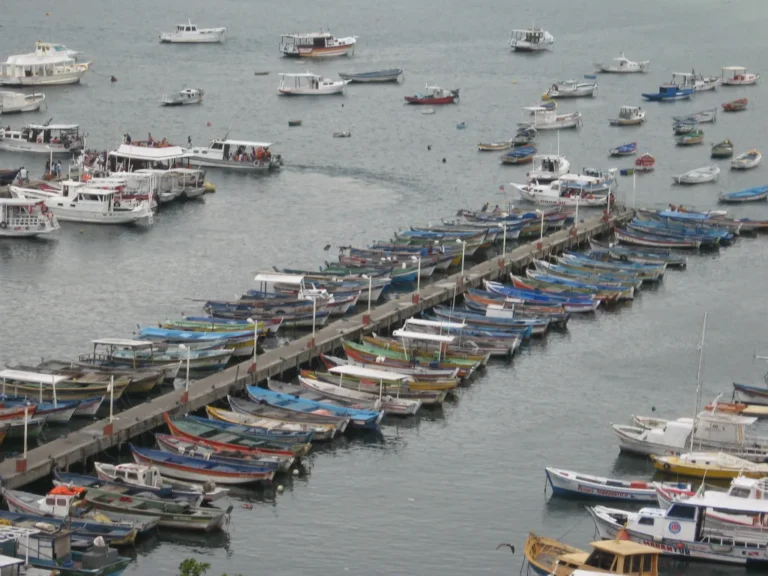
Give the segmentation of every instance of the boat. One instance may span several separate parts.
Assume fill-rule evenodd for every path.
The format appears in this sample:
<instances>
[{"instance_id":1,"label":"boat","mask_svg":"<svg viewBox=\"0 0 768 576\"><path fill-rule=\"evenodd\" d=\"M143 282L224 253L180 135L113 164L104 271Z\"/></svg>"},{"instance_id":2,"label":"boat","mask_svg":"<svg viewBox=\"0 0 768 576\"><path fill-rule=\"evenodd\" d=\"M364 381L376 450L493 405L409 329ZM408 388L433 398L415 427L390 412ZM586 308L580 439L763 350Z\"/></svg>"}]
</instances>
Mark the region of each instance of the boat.
<instances>
[{"instance_id":1,"label":"boat","mask_svg":"<svg viewBox=\"0 0 768 576\"><path fill-rule=\"evenodd\" d=\"M80 134L78 124L51 124L51 119L46 123L41 125L29 124L18 130L8 127L0 128L0 150L29 153L36 153L48 155L70 154L82 150L85 144L85 137Z\"/></svg>"},{"instance_id":2,"label":"boat","mask_svg":"<svg viewBox=\"0 0 768 576\"><path fill-rule=\"evenodd\" d=\"M291 96L308 95L314 96L343 94L349 81L345 80L335 80L307 72L305 73L279 73L278 75L280 80L278 88L278 94Z\"/></svg>"},{"instance_id":3,"label":"boat","mask_svg":"<svg viewBox=\"0 0 768 576\"><path fill-rule=\"evenodd\" d=\"M6 186L12 184L17 177L21 169L22 168L16 169L0 169L0 186Z\"/></svg>"},{"instance_id":4,"label":"boat","mask_svg":"<svg viewBox=\"0 0 768 576\"><path fill-rule=\"evenodd\" d=\"M733 156L733 143L728 139L720 142L712 145L711 150L711 158L729 158Z\"/></svg>"},{"instance_id":5,"label":"boat","mask_svg":"<svg viewBox=\"0 0 768 576\"><path fill-rule=\"evenodd\" d=\"M597 90L597 82L593 80L584 81L584 82L573 79L562 80L553 84L544 94L544 99L559 98L592 97Z\"/></svg>"},{"instance_id":6,"label":"boat","mask_svg":"<svg viewBox=\"0 0 768 576\"><path fill-rule=\"evenodd\" d=\"M626 144L613 148L609 150L609 156L626 156L633 155L637 153L637 146L636 142L631 142L633 143Z\"/></svg>"},{"instance_id":7,"label":"boat","mask_svg":"<svg viewBox=\"0 0 768 576\"><path fill-rule=\"evenodd\" d=\"M524 52L532 52L546 50L550 48L554 43L554 38L549 32L534 26L527 29L518 29L512 31L509 43L513 51Z\"/></svg>"},{"instance_id":8,"label":"boat","mask_svg":"<svg viewBox=\"0 0 768 576\"><path fill-rule=\"evenodd\" d=\"M592 239L590 242L590 255L597 258L608 258L615 261L661 264L665 264L669 267L674 267L683 268L687 266L687 260L685 256L673 253L669 250L638 249L632 248L611 243L605 243Z\"/></svg>"},{"instance_id":9,"label":"boat","mask_svg":"<svg viewBox=\"0 0 768 576\"><path fill-rule=\"evenodd\" d=\"M748 103L748 98L742 98L733 101L722 104L723 110L727 112L734 112L746 110Z\"/></svg>"},{"instance_id":10,"label":"boat","mask_svg":"<svg viewBox=\"0 0 768 576\"><path fill-rule=\"evenodd\" d=\"M41 93L37 93L27 94L18 92L4 91L0 91L0 114L5 115L9 114L36 111L40 109L45 100L45 95Z\"/></svg>"},{"instance_id":11,"label":"boat","mask_svg":"<svg viewBox=\"0 0 768 576\"><path fill-rule=\"evenodd\" d=\"M30 86L63 85L79 83L89 68L90 63L77 63L71 52L64 45L38 41L35 45L35 52L26 54L9 56L6 62L0 64L0 85L13 86Z\"/></svg>"},{"instance_id":12,"label":"boat","mask_svg":"<svg viewBox=\"0 0 768 576\"><path fill-rule=\"evenodd\" d=\"M41 522L52 525L54 529L66 529L71 530L73 538L85 541L91 544L95 538L102 537L106 545L112 547L125 547L134 545L138 533L137 529L86 520L79 520L73 517L63 518L56 518L33 514L11 512L3 510L0 513L0 525L7 525L19 527L33 527L37 523Z\"/></svg>"},{"instance_id":13,"label":"boat","mask_svg":"<svg viewBox=\"0 0 768 576\"><path fill-rule=\"evenodd\" d=\"M229 422L220 417L211 417L216 412L210 412L207 418L189 415L184 418L188 421L198 423L215 435L217 430L222 434L228 433L238 435L245 440L262 441L276 448L285 448L291 450L306 450L314 438L314 429L305 425L304 430L288 423L281 423L276 427L252 426Z\"/></svg>"},{"instance_id":14,"label":"boat","mask_svg":"<svg viewBox=\"0 0 768 576\"><path fill-rule=\"evenodd\" d=\"M733 382L734 394L734 399L751 405L768 406L768 389L763 386L757 386Z\"/></svg>"},{"instance_id":15,"label":"boat","mask_svg":"<svg viewBox=\"0 0 768 576\"><path fill-rule=\"evenodd\" d=\"M645 122L646 112L639 107L633 106L622 106L619 111L618 117L613 119L609 119L609 124L613 126L630 126L639 125Z\"/></svg>"},{"instance_id":16,"label":"boat","mask_svg":"<svg viewBox=\"0 0 768 576\"><path fill-rule=\"evenodd\" d=\"M571 194L577 193L588 197L589 194L605 194L615 189L618 185L617 177L619 169L613 168L606 170L584 167L579 174L565 174L561 176L559 180L562 190Z\"/></svg>"},{"instance_id":17,"label":"boat","mask_svg":"<svg viewBox=\"0 0 768 576\"><path fill-rule=\"evenodd\" d=\"M288 126L291 127L296 127L301 126L302 122L301 120L289 120L288 122Z\"/></svg>"},{"instance_id":18,"label":"boat","mask_svg":"<svg viewBox=\"0 0 768 576\"><path fill-rule=\"evenodd\" d=\"M655 167L655 159L650 153L645 153L637 158L634 165L634 171L642 173L654 171Z\"/></svg>"},{"instance_id":19,"label":"boat","mask_svg":"<svg viewBox=\"0 0 768 576\"><path fill-rule=\"evenodd\" d=\"M160 98L160 103L165 106L178 106L196 104L202 103L204 95L204 90L197 88L184 88L175 94L165 94Z\"/></svg>"},{"instance_id":20,"label":"boat","mask_svg":"<svg viewBox=\"0 0 768 576\"><path fill-rule=\"evenodd\" d=\"M311 441L323 441L333 439L337 431L336 424L324 423L293 422L260 417L254 414L228 411L210 406L206 406L206 413L209 419L252 428L267 430L271 432L284 431L311 433Z\"/></svg>"},{"instance_id":21,"label":"boat","mask_svg":"<svg viewBox=\"0 0 768 576\"><path fill-rule=\"evenodd\" d=\"M222 43L226 41L227 27L209 28L199 28L189 20L186 24L177 24L175 32L165 32L161 33L159 38L161 43Z\"/></svg>"},{"instance_id":22,"label":"boat","mask_svg":"<svg viewBox=\"0 0 768 576\"><path fill-rule=\"evenodd\" d=\"M377 393L369 390L359 390L348 388L311 377L307 374L299 376L300 385L304 388L314 391L331 400L346 402L350 400L356 402L365 402L377 397ZM422 400L395 396L390 394L384 395L383 390L383 382L404 382L408 377L389 372L385 372L378 377L381 384L378 395L382 411L386 414L406 416L416 414L422 405Z\"/></svg>"},{"instance_id":23,"label":"boat","mask_svg":"<svg viewBox=\"0 0 768 576\"><path fill-rule=\"evenodd\" d=\"M621 52L619 57L613 58L612 63L608 64L595 64L595 67L598 72L607 73L644 73L648 71L650 66L650 61L642 61L638 62L632 61L626 58L623 52Z\"/></svg>"},{"instance_id":24,"label":"boat","mask_svg":"<svg viewBox=\"0 0 768 576\"><path fill-rule=\"evenodd\" d=\"M580 498L593 498L632 502L656 502L656 490L652 482L633 480L621 480L599 477L561 469L545 467L546 477L554 495L567 496L572 496ZM670 486L680 489L691 490L691 485L684 483L671 483Z\"/></svg>"},{"instance_id":25,"label":"boat","mask_svg":"<svg viewBox=\"0 0 768 576\"><path fill-rule=\"evenodd\" d=\"M733 169L744 170L754 168L760 163L762 156L759 150L752 149L736 157L731 163L731 168Z\"/></svg>"},{"instance_id":26,"label":"boat","mask_svg":"<svg viewBox=\"0 0 768 576\"><path fill-rule=\"evenodd\" d=\"M272 469L276 471L288 471L294 462L293 458L284 458L280 456L272 456L239 450L232 450L198 442L185 438L156 433L155 438L159 449L166 452L229 464L243 464ZM167 479L168 483L181 484L185 483L172 479Z\"/></svg>"},{"instance_id":27,"label":"boat","mask_svg":"<svg viewBox=\"0 0 768 576\"><path fill-rule=\"evenodd\" d=\"M193 164L198 166L219 168L242 172L264 172L280 169L283 165L283 160L281 154L274 154L271 150L272 144L268 142L237 140L229 138L228 134L221 138L214 138L207 147L191 147L186 150L188 157Z\"/></svg>"},{"instance_id":28,"label":"boat","mask_svg":"<svg viewBox=\"0 0 768 576\"><path fill-rule=\"evenodd\" d=\"M501 156L501 164L522 164L531 163L535 157L537 150L535 146L520 146L522 147L517 147Z\"/></svg>"},{"instance_id":29,"label":"boat","mask_svg":"<svg viewBox=\"0 0 768 576\"><path fill-rule=\"evenodd\" d=\"M738 203L763 201L768 198L768 186L759 186L735 192L725 193L721 193L718 198L719 202L724 203Z\"/></svg>"},{"instance_id":30,"label":"boat","mask_svg":"<svg viewBox=\"0 0 768 576\"><path fill-rule=\"evenodd\" d=\"M731 454L720 452L688 452L678 455L657 455L651 456L655 468L669 474L680 476L713 479L730 479L742 476L753 478L762 478L768 476L768 463L756 463Z\"/></svg>"},{"instance_id":31,"label":"boat","mask_svg":"<svg viewBox=\"0 0 768 576\"><path fill-rule=\"evenodd\" d=\"M545 184L508 184L516 190L523 199L538 204L562 206L600 206L607 205L608 199L608 194L597 194L590 192L582 192L576 191L562 184L562 179ZM578 178L572 182L579 182Z\"/></svg>"},{"instance_id":32,"label":"boat","mask_svg":"<svg viewBox=\"0 0 768 576\"><path fill-rule=\"evenodd\" d=\"M408 368L388 365L382 362L369 362L363 357L343 359L323 354L321 358L329 369L336 366L352 366L364 368L366 367L381 371L393 372L401 376L408 376L416 380L409 385L416 386L420 389L435 390L454 390L460 382L457 369L426 368L418 366L412 366ZM430 322L419 319L413 319L409 321L424 322L433 325L443 325L448 332L452 330L450 323L442 322Z\"/></svg>"},{"instance_id":33,"label":"boat","mask_svg":"<svg viewBox=\"0 0 768 576\"><path fill-rule=\"evenodd\" d=\"M515 136L512 140L512 145L516 147L520 146L524 146L530 144L535 141L539 131L532 127L520 127Z\"/></svg>"},{"instance_id":34,"label":"boat","mask_svg":"<svg viewBox=\"0 0 768 576\"><path fill-rule=\"evenodd\" d=\"M351 362L328 356L321 357L323 364L332 372L322 372L302 371L301 375L305 377L323 381L327 383L377 395L379 394L397 397L420 400L423 405L439 405L444 401L449 391L455 389L459 382L459 379L439 381L416 381L413 377L402 375L390 370L378 370L357 365ZM478 353L478 348L473 351Z\"/></svg>"},{"instance_id":35,"label":"boat","mask_svg":"<svg viewBox=\"0 0 768 576\"><path fill-rule=\"evenodd\" d=\"M676 144L679 146L688 146L702 144L704 139L704 132L700 129L696 128L684 134L679 135L676 139Z\"/></svg>"},{"instance_id":36,"label":"boat","mask_svg":"<svg viewBox=\"0 0 768 576\"><path fill-rule=\"evenodd\" d=\"M747 68L739 66L728 66L722 68L722 84L729 86L754 85L759 79L759 74L748 73L746 72Z\"/></svg>"},{"instance_id":37,"label":"boat","mask_svg":"<svg viewBox=\"0 0 768 576\"><path fill-rule=\"evenodd\" d=\"M673 117L673 122L678 123L689 123L693 124L706 123L712 123L716 122L717 116L717 108L708 109L700 111L684 116L677 116Z\"/></svg>"},{"instance_id":38,"label":"boat","mask_svg":"<svg viewBox=\"0 0 768 576\"><path fill-rule=\"evenodd\" d=\"M31 237L44 236L57 231L60 227L57 219L53 212L48 210L43 200L24 198L6 198L0 197L0 237Z\"/></svg>"},{"instance_id":39,"label":"boat","mask_svg":"<svg viewBox=\"0 0 768 576\"><path fill-rule=\"evenodd\" d=\"M512 138L511 140L497 142L487 143L478 143L478 151L502 151L510 149L513 144Z\"/></svg>"},{"instance_id":40,"label":"boat","mask_svg":"<svg viewBox=\"0 0 768 576\"><path fill-rule=\"evenodd\" d=\"M689 99L694 92L694 90L690 88L684 89L676 85L663 85L659 87L658 93L642 93L643 98L650 101L676 101L678 100Z\"/></svg>"},{"instance_id":41,"label":"boat","mask_svg":"<svg viewBox=\"0 0 768 576\"><path fill-rule=\"evenodd\" d=\"M247 415L253 418L269 419L275 421L285 423L303 423L311 425L324 426L330 425L334 427L337 435L343 433L346 429L350 419L344 416L337 416L330 414L317 414L298 412L262 403L257 403L250 400L228 396L227 399L231 409L236 413Z\"/></svg>"},{"instance_id":42,"label":"boat","mask_svg":"<svg viewBox=\"0 0 768 576\"><path fill-rule=\"evenodd\" d=\"M424 105L439 105L455 103L456 100L459 99L459 89L448 90L437 86L431 86L427 84L423 92L417 93L412 96L406 96L405 99L409 104Z\"/></svg>"},{"instance_id":43,"label":"boat","mask_svg":"<svg viewBox=\"0 0 768 576\"><path fill-rule=\"evenodd\" d=\"M676 85L683 89L691 89L695 92L715 90L721 83L721 77L717 76L706 77L700 73L691 72L693 73L673 73L670 85Z\"/></svg>"},{"instance_id":44,"label":"boat","mask_svg":"<svg viewBox=\"0 0 768 576\"><path fill-rule=\"evenodd\" d=\"M528 182L550 182L558 179L569 172L570 164L566 157L557 154L536 155L533 160L534 165L531 171L527 173Z\"/></svg>"},{"instance_id":45,"label":"boat","mask_svg":"<svg viewBox=\"0 0 768 576\"><path fill-rule=\"evenodd\" d=\"M325 58L345 56L353 52L356 44L357 36L338 38L329 32L315 32L295 34L282 34L279 49L283 56L299 58Z\"/></svg>"},{"instance_id":46,"label":"boat","mask_svg":"<svg viewBox=\"0 0 768 576\"><path fill-rule=\"evenodd\" d=\"M428 108L424 108L421 110L421 114L426 115L431 115L435 114L435 109L430 107L426 107Z\"/></svg>"},{"instance_id":47,"label":"boat","mask_svg":"<svg viewBox=\"0 0 768 576\"><path fill-rule=\"evenodd\" d=\"M697 184L717 181L720 171L719 165L711 165L691 170L687 172L673 177L673 181L678 184Z\"/></svg>"},{"instance_id":48,"label":"boat","mask_svg":"<svg viewBox=\"0 0 768 576\"><path fill-rule=\"evenodd\" d=\"M348 138L352 136L351 131L340 131L338 132L334 132L333 135L334 138Z\"/></svg>"},{"instance_id":49,"label":"boat","mask_svg":"<svg viewBox=\"0 0 768 576\"><path fill-rule=\"evenodd\" d=\"M580 112L576 112L558 115L555 110L549 110L543 107L533 107L534 122L524 122L517 125L523 128L534 128L538 130L555 130L576 128L582 125L582 116ZM524 109L531 112L531 107Z\"/></svg>"},{"instance_id":50,"label":"boat","mask_svg":"<svg viewBox=\"0 0 768 576\"><path fill-rule=\"evenodd\" d=\"M403 73L403 69L399 68L369 72L357 73L339 73L339 77L352 83L373 83L398 82Z\"/></svg>"}]
</instances>

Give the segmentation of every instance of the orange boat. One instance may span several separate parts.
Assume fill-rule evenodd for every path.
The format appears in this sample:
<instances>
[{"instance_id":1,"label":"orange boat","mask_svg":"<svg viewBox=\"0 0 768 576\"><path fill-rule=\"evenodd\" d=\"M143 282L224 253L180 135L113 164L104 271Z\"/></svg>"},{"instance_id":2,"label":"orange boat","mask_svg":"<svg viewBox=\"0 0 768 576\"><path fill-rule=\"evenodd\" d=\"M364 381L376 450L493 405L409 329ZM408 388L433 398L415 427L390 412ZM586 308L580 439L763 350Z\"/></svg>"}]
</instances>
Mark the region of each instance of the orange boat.
<instances>
[{"instance_id":1,"label":"orange boat","mask_svg":"<svg viewBox=\"0 0 768 576\"><path fill-rule=\"evenodd\" d=\"M747 407L747 405L742 403L727 403L729 402L721 403L715 403L709 404L705 406L705 410L711 411L713 410L719 412L735 414L741 414Z\"/></svg>"},{"instance_id":2,"label":"orange boat","mask_svg":"<svg viewBox=\"0 0 768 576\"><path fill-rule=\"evenodd\" d=\"M733 101L722 104L722 107L724 110L729 112L742 111L746 109L748 104L748 98L742 98Z\"/></svg>"}]
</instances>

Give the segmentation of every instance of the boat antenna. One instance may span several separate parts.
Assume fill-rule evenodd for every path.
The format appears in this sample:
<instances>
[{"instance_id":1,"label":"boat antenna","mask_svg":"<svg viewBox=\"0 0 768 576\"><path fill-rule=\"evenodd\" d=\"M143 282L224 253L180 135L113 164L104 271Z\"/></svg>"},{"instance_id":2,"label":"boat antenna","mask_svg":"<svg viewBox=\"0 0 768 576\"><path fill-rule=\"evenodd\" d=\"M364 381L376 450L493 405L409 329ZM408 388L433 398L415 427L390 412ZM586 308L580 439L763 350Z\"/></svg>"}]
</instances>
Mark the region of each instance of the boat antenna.
<instances>
[{"instance_id":1,"label":"boat antenna","mask_svg":"<svg viewBox=\"0 0 768 576\"><path fill-rule=\"evenodd\" d=\"M690 452L693 452L693 445L699 408L701 389L701 379L703 356L705 341L706 326L708 313L705 312L703 319L700 343L698 348L699 352L699 356L697 374L697 383L695 409L693 421L693 426L691 431L690 448Z\"/></svg>"}]
</instances>

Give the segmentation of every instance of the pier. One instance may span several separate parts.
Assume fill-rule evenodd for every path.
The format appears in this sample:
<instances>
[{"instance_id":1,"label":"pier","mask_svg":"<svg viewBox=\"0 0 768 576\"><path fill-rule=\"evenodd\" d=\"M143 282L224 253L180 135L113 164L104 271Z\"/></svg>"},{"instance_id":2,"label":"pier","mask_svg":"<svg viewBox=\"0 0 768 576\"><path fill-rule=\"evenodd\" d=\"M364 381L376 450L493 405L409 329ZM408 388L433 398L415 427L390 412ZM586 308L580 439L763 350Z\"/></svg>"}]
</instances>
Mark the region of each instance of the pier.
<instances>
[{"instance_id":1,"label":"pier","mask_svg":"<svg viewBox=\"0 0 768 576\"><path fill-rule=\"evenodd\" d=\"M524 270L534 260L582 246L591 238L602 235L632 218L634 211L617 207L613 212L587 219L574 226L515 247L507 252L448 276L413 293L403 295L371 308L370 316L367 311L342 318L311 334L304 335L286 345L258 356L255 368L249 360L208 377L190 383L188 395L182 390L177 390L139 404L116 415L112 422L101 420L27 452L26 457L8 458L0 464L0 474L7 488L16 488L49 475L54 466L66 471L73 464L84 462L105 450L127 442L133 438L164 425L163 413L184 411L193 412L224 397L234 390L239 390L247 383L259 382L297 369L323 353L328 353L340 348L344 340L357 339L366 332L384 332L423 311L462 295L467 289L481 287L484 280L506 280L507 272Z\"/></svg>"}]
</instances>

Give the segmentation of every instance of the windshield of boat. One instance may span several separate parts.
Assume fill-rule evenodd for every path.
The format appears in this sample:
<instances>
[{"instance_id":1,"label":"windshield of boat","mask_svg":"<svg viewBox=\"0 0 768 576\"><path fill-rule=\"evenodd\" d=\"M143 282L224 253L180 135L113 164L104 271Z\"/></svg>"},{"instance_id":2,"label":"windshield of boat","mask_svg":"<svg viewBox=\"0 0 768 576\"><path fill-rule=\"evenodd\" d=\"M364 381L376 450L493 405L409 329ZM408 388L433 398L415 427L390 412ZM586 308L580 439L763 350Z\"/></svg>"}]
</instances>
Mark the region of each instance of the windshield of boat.
<instances>
[{"instance_id":1,"label":"windshield of boat","mask_svg":"<svg viewBox=\"0 0 768 576\"><path fill-rule=\"evenodd\" d=\"M597 549L594 549L585 562L585 566L590 566L606 572L614 572L616 565L616 556L609 552Z\"/></svg>"}]
</instances>

